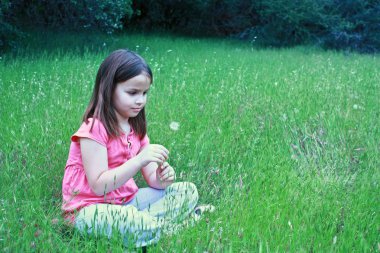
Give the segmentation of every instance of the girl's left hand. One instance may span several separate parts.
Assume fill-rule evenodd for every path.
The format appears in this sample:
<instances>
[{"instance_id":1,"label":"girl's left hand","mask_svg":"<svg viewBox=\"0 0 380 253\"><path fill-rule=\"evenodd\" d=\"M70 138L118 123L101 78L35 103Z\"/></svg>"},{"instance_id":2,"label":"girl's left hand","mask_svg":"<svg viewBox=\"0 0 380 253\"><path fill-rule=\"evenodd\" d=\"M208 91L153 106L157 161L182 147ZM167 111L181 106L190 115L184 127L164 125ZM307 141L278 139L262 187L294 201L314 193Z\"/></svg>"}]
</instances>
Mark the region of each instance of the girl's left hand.
<instances>
[{"instance_id":1,"label":"girl's left hand","mask_svg":"<svg viewBox=\"0 0 380 253\"><path fill-rule=\"evenodd\" d=\"M175 172L173 168L166 162L165 162L161 165L159 165L156 171L156 176L161 185L165 187L165 188L170 185L175 181Z\"/></svg>"}]
</instances>

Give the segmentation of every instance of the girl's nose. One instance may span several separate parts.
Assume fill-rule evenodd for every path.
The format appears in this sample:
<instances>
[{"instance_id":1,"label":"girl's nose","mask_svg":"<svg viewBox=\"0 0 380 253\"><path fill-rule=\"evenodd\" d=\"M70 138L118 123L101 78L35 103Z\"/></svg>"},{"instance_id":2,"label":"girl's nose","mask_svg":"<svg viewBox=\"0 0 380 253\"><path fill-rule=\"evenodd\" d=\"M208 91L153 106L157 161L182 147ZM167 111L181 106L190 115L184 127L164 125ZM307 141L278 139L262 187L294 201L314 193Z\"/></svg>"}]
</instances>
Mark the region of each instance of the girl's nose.
<instances>
[{"instance_id":1,"label":"girl's nose","mask_svg":"<svg viewBox=\"0 0 380 253\"><path fill-rule=\"evenodd\" d=\"M136 104L143 104L145 101L145 96L143 95L141 96L139 96L136 100Z\"/></svg>"}]
</instances>

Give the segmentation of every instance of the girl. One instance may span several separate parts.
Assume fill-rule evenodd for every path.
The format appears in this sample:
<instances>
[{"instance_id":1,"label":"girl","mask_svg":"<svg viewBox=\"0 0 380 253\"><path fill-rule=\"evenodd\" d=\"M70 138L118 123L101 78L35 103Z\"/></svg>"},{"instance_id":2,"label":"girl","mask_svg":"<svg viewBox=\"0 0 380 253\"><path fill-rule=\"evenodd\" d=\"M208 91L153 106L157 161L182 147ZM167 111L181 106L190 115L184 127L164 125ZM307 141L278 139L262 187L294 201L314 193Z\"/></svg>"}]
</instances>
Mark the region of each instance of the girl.
<instances>
[{"instance_id":1,"label":"girl","mask_svg":"<svg viewBox=\"0 0 380 253\"><path fill-rule=\"evenodd\" d=\"M63 199L62 207L66 218L72 222L79 231L91 234L104 234L110 237L113 231L118 230L123 236L125 243L132 241L138 246L144 246L158 241L162 231L170 232L173 226L193 212L198 200L198 194L195 185L189 182L175 183L175 171L167 161L170 152L163 146L158 144L150 144L146 131L145 106L149 89L153 79L152 71L144 60L137 54L128 50L117 50L110 54L102 63L97 73L94 90L89 104L83 116L83 123L75 134L71 138L71 144L62 185ZM149 187L139 189L133 178L140 170Z\"/></svg>"}]
</instances>

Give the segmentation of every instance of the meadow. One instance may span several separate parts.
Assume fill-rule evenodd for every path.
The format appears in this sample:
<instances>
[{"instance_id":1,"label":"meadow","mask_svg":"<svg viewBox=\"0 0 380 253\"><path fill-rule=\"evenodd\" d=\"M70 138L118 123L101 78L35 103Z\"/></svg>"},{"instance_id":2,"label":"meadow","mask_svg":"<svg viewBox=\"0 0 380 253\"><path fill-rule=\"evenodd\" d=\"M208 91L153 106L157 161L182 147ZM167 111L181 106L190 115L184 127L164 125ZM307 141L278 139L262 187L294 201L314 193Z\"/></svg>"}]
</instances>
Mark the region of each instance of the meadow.
<instances>
[{"instance_id":1,"label":"meadow","mask_svg":"<svg viewBox=\"0 0 380 253\"><path fill-rule=\"evenodd\" d=\"M159 243L148 248L148 252L380 252L380 188L380 60L378 56L325 51L308 47L285 49L260 49L241 42L218 39L198 38L138 34L105 36L50 34L46 37L35 34L24 47L16 52L2 55L0 59L0 204L0 248L2 252L122 252L134 249L124 247L117 235L113 239L85 237L67 227L61 217L61 183L70 143L70 137L80 125L82 116L90 97L97 69L104 57L116 48L128 48L141 54L151 66L154 76L147 107L148 131L152 143L161 143L170 150L170 162L177 171L177 181L193 181L198 187L201 202L216 205L216 212L205 215L198 224L175 235L162 237ZM176 121L180 126L173 130L169 125ZM138 175L138 181L142 187L144 183Z\"/></svg>"}]
</instances>

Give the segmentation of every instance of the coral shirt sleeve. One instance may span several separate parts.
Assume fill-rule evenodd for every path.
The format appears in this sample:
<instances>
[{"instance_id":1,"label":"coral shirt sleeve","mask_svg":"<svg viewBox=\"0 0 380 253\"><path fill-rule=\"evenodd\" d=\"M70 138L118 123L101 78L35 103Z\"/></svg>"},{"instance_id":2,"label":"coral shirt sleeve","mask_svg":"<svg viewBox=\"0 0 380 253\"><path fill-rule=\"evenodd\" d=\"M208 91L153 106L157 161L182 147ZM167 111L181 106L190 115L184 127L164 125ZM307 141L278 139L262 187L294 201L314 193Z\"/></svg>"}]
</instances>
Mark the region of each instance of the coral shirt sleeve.
<instances>
[{"instance_id":1,"label":"coral shirt sleeve","mask_svg":"<svg viewBox=\"0 0 380 253\"><path fill-rule=\"evenodd\" d=\"M78 142L79 138L88 138L93 140L104 146L108 146L107 145L109 138L106 130L104 126L99 120L95 119L89 118L87 122L83 122L81 126L78 130L71 138L72 142Z\"/></svg>"}]
</instances>

